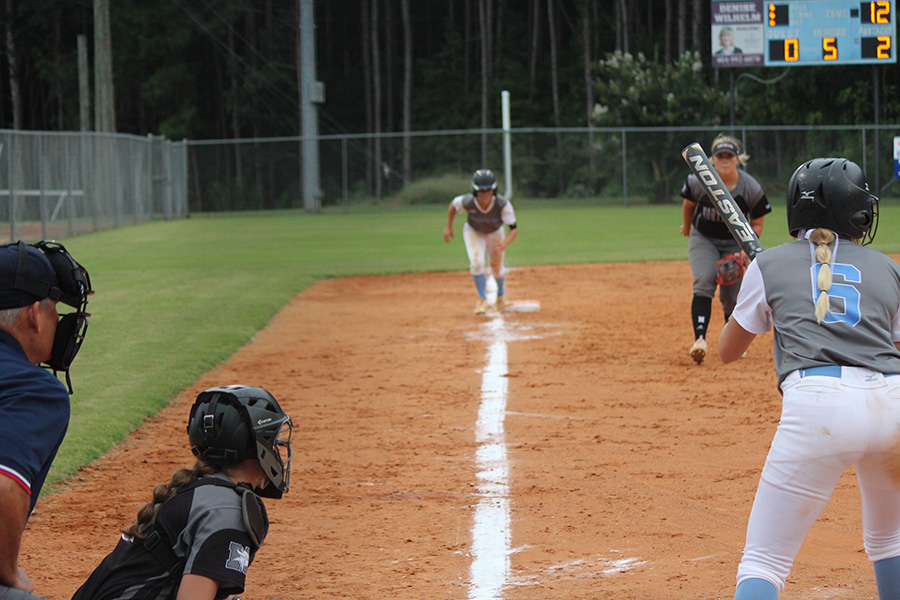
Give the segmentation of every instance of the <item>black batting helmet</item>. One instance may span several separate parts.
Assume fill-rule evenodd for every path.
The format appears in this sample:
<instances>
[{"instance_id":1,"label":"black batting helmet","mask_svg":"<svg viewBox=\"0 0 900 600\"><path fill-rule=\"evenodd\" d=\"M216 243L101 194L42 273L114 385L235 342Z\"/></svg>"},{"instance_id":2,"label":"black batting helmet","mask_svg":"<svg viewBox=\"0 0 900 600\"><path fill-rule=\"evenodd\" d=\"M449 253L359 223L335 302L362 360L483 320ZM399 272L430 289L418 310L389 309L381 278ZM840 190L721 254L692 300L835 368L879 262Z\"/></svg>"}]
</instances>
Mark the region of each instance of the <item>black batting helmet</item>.
<instances>
[{"instance_id":1,"label":"black batting helmet","mask_svg":"<svg viewBox=\"0 0 900 600\"><path fill-rule=\"evenodd\" d=\"M472 181L472 188L474 194L478 191L493 190L497 190L497 181L492 171L485 169L480 169L473 174Z\"/></svg>"},{"instance_id":2,"label":"black batting helmet","mask_svg":"<svg viewBox=\"0 0 900 600\"><path fill-rule=\"evenodd\" d=\"M816 158L802 164L791 177L787 190L787 214L790 234L796 237L800 230L820 227L827 228L842 236L858 240L861 245L869 244L874 239L878 218L878 198L870 193L864 172L856 163L844 158Z\"/></svg>"},{"instance_id":3,"label":"black batting helmet","mask_svg":"<svg viewBox=\"0 0 900 600\"><path fill-rule=\"evenodd\" d=\"M279 498L288 490L290 469L292 421L269 392L261 388L241 385L230 385L208 389L200 393L192 406L187 427L192 453L196 456L218 466L225 466L238 463L249 458L256 458L266 475L269 483L254 491L262 497Z\"/></svg>"}]
</instances>

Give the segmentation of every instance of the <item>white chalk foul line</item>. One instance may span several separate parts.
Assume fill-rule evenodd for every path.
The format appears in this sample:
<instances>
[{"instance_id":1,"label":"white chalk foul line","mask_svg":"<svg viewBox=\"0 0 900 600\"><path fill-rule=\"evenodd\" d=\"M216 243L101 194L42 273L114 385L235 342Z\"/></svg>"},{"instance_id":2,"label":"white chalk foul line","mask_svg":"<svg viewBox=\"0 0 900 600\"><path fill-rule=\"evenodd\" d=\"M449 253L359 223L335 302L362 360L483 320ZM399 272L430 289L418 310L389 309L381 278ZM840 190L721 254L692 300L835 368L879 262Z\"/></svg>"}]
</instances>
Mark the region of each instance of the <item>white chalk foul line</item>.
<instances>
[{"instance_id":1,"label":"white chalk foul line","mask_svg":"<svg viewBox=\"0 0 900 600\"><path fill-rule=\"evenodd\" d=\"M479 445L476 455L476 465L479 470L477 491L480 498L475 510L472 538L472 558L470 586L468 596L469 600L494 600L502 598L503 589L508 582L510 571L510 545L509 468L505 439L504 422L507 400L507 348L503 318L495 317L486 324L491 333L486 366L483 373L480 404L476 426L476 440Z\"/></svg>"}]
</instances>

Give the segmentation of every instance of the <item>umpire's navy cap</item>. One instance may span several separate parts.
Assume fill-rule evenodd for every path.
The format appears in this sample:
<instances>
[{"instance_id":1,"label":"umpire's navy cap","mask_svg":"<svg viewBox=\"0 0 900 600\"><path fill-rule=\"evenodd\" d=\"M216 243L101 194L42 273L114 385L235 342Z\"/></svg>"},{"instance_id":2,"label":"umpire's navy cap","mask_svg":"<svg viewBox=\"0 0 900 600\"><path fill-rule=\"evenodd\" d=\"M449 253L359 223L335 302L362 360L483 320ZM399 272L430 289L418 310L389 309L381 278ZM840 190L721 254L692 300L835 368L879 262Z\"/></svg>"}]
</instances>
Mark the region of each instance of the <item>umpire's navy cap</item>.
<instances>
[{"instance_id":1,"label":"umpire's navy cap","mask_svg":"<svg viewBox=\"0 0 900 600\"><path fill-rule=\"evenodd\" d=\"M58 287L59 283L54 269L42 251L31 245L8 244L0 246L0 310L24 307L49 296L50 287ZM17 274L20 279L22 275L33 282L38 282L46 285L37 287L41 289L45 288L49 291L43 295L39 295L18 289L16 284ZM26 252L24 263L24 273L19 272L20 248Z\"/></svg>"}]
</instances>

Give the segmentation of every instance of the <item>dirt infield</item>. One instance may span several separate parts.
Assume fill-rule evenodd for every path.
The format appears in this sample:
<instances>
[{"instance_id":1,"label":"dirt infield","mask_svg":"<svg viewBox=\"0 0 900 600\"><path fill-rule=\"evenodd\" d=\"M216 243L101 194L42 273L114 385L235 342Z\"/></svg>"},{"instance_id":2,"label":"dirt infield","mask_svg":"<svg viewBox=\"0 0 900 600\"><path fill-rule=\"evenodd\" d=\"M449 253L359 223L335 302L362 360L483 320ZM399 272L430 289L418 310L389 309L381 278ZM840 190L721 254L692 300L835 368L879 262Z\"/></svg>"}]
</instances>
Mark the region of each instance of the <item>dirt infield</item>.
<instances>
[{"instance_id":1,"label":"dirt infield","mask_svg":"<svg viewBox=\"0 0 900 600\"><path fill-rule=\"evenodd\" d=\"M184 427L190 402L204 387L232 383L258 384L272 391L295 420L291 491L280 501L268 501L272 533L249 571L246 599L460 599L480 596L471 579L474 513L481 498L476 430L489 345L500 330L506 351L507 402L502 416L508 490L508 568L499 597L508 600L731 598L746 524L760 470L780 414L780 397L775 387L770 334L757 339L746 359L725 367L714 354L700 367L690 360L690 270L683 262L517 268L508 277L508 297L540 300L540 312L474 316L471 278L464 272L342 279L319 282L291 302L249 345L174 399L170 406L103 458L81 471L62 492L40 502L27 528L22 561L38 591L52 599L67 598L115 543L119 528L130 522L156 482L167 479L174 468L191 463ZM803 548L782 599L876 598L872 569L862 549L858 493L853 472L847 473ZM718 332L723 318L716 300L711 331Z\"/></svg>"}]
</instances>

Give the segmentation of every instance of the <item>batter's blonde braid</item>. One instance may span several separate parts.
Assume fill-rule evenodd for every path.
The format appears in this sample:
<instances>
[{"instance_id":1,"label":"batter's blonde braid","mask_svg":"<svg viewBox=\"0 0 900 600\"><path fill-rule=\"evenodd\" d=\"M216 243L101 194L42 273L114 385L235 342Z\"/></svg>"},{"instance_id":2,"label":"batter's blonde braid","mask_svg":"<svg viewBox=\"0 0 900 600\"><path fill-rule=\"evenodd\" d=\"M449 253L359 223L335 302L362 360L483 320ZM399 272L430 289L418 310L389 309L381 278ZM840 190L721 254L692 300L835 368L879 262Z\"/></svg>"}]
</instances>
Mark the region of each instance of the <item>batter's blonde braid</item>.
<instances>
[{"instance_id":1,"label":"batter's blonde braid","mask_svg":"<svg viewBox=\"0 0 900 600\"><path fill-rule=\"evenodd\" d=\"M815 307L815 313L818 324L821 324L829 311L829 301L827 293L831 286L833 279L830 265L832 257L832 251L828 245L836 240L835 233L828 229L818 228L813 231L809 237L810 241L816 245L815 253L817 262L822 264L817 279L817 285L820 292L817 299Z\"/></svg>"},{"instance_id":2,"label":"batter's blonde braid","mask_svg":"<svg viewBox=\"0 0 900 600\"><path fill-rule=\"evenodd\" d=\"M214 474L220 471L220 468L202 460L197 460L192 469L180 468L174 472L169 482L157 484L153 490L152 499L139 508L136 521L122 530L125 536L140 540L144 538L151 532L157 513L164 502L172 498L180 489L196 480L202 476Z\"/></svg>"}]
</instances>

